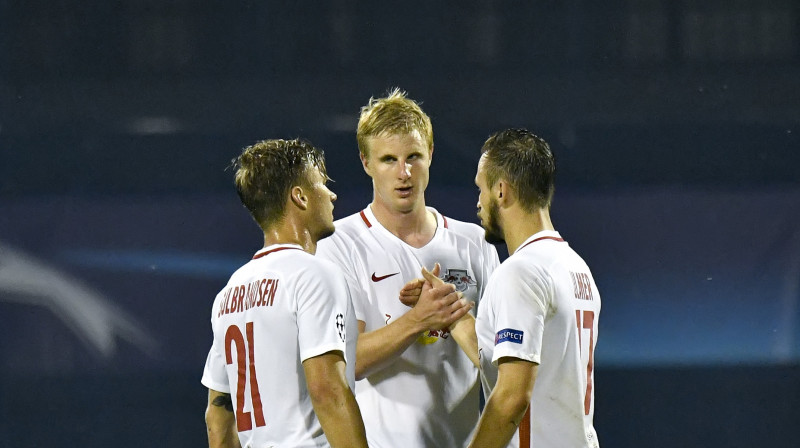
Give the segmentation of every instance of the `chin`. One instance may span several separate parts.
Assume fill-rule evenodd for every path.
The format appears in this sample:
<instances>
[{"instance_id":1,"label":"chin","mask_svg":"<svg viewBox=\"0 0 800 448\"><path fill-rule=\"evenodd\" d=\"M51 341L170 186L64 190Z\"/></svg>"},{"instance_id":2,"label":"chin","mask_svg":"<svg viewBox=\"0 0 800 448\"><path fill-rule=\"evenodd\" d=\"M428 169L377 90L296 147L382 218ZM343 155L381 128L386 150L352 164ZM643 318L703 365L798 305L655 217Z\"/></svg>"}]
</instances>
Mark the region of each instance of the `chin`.
<instances>
[{"instance_id":1,"label":"chin","mask_svg":"<svg viewBox=\"0 0 800 448\"><path fill-rule=\"evenodd\" d=\"M392 201L386 208L390 211L398 213L408 213L414 210L414 203L407 200L402 200Z\"/></svg>"},{"instance_id":2,"label":"chin","mask_svg":"<svg viewBox=\"0 0 800 448\"><path fill-rule=\"evenodd\" d=\"M500 235L494 232L491 232L487 230L485 230L485 236L484 234L485 239L488 243L496 245L499 244L504 244L505 242L504 238Z\"/></svg>"},{"instance_id":3,"label":"chin","mask_svg":"<svg viewBox=\"0 0 800 448\"><path fill-rule=\"evenodd\" d=\"M405 198L398 198L395 202L398 209L402 209L413 210L416 206L422 202L421 196L415 194Z\"/></svg>"},{"instance_id":4,"label":"chin","mask_svg":"<svg viewBox=\"0 0 800 448\"><path fill-rule=\"evenodd\" d=\"M481 220L481 227L483 227L484 233L484 239L491 244L504 244L505 242L504 236L498 227L489 224L485 224L483 220Z\"/></svg>"}]
</instances>

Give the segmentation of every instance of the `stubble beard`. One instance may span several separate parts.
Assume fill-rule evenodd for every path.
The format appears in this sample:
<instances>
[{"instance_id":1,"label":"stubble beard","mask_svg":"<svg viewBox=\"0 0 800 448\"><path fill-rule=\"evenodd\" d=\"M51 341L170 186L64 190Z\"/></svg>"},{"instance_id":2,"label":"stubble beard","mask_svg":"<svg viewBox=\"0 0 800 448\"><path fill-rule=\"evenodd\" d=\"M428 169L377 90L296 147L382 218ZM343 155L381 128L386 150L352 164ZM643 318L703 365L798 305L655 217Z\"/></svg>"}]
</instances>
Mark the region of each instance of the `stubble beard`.
<instances>
[{"instance_id":1,"label":"stubble beard","mask_svg":"<svg viewBox=\"0 0 800 448\"><path fill-rule=\"evenodd\" d=\"M496 201L491 201L488 208L488 216L486 222L482 224L485 231L485 240L491 244L501 244L505 243L504 235L499 223L499 207Z\"/></svg>"}]
</instances>

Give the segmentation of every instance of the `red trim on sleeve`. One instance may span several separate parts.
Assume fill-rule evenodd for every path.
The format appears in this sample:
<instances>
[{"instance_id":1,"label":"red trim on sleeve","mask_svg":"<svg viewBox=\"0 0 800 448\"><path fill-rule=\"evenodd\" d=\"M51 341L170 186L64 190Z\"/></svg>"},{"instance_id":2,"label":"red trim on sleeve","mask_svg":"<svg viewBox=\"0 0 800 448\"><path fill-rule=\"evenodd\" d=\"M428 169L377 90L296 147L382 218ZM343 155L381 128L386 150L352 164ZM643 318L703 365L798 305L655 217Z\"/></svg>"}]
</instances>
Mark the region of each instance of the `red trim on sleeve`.
<instances>
[{"instance_id":1,"label":"red trim on sleeve","mask_svg":"<svg viewBox=\"0 0 800 448\"><path fill-rule=\"evenodd\" d=\"M363 210L359 213L362 219L368 228L370 228L372 225L367 218Z\"/></svg>"},{"instance_id":2,"label":"red trim on sleeve","mask_svg":"<svg viewBox=\"0 0 800 448\"><path fill-rule=\"evenodd\" d=\"M442 216L443 220L443 224L444 228L448 228L448 224L447 219L443 214Z\"/></svg>"},{"instance_id":3,"label":"red trim on sleeve","mask_svg":"<svg viewBox=\"0 0 800 448\"><path fill-rule=\"evenodd\" d=\"M261 258L267 255L275 252L289 249L300 250L302 250L296 247L280 247L258 254L257 254L252 258L253 260Z\"/></svg>"}]
</instances>

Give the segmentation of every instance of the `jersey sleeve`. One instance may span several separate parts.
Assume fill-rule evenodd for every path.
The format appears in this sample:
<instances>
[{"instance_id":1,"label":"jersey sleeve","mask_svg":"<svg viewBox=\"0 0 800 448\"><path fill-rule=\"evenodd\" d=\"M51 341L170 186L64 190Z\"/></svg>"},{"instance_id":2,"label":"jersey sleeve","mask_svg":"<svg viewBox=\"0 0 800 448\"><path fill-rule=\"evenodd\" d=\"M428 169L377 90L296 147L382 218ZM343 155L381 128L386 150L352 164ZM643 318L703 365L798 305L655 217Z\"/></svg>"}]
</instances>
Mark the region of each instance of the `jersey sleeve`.
<instances>
[{"instance_id":1,"label":"jersey sleeve","mask_svg":"<svg viewBox=\"0 0 800 448\"><path fill-rule=\"evenodd\" d=\"M350 295L355 313L356 319L360 321L366 321L366 298L357 276L355 268L358 258L347 249L347 240L335 234L318 242L316 256L329 261L333 263L339 267L344 275L346 286Z\"/></svg>"},{"instance_id":2,"label":"jersey sleeve","mask_svg":"<svg viewBox=\"0 0 800 448\"><path fill-rule=\"evenodd\" d=\"M515 265L509 265L497 272L491 290L494 315L493 328L495 340L492 362L495 366L500 358L512 357L540 364L544 324L548 311L550 283L545 276L535 270L523 269Z\"/></svg>"},{"instance_id":3,"label":"jersey sleeve","mask_svg":"<svg viewBox=\"0 0 800 448\"><path fill-rule=\"evenodd\" d=\"M230 385L228 381L226 370L226 364L224 355L219 348L215 337L208 354L201 381L201 383L210 389L220 392L226 393L230 393Z\"/></svg>"},{"instance_id":4,"label":"jersey sleeve","mask_svg":"<svg viewBox=\"0 0 800 448\"><path fill-rule=\"evenodd\" d=\"M324 260L315 260L304 268L298 275L295 292L297 304L297 318L299 351L301 362L309 358L333 351L341 351L344 356L346 352L346 320L348 316L349 293L342 273L338 266Z\"/></svg>"}]
</instances>

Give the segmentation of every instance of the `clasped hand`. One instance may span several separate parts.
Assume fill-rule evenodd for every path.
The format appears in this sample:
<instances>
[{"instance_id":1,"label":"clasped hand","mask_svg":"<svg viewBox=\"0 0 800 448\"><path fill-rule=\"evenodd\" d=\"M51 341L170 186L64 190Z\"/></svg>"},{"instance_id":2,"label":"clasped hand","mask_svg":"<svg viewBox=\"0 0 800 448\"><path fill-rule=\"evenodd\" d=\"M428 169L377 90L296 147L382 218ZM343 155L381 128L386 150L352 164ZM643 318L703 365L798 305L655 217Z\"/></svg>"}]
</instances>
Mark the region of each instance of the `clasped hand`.
<instances>
[{"instance_id":1,"label":"clasped hand","mask_svg":"<svg viewBox=\"0 0 800 448\"><path fill-rule=\"evenodd\" d=\"M427 330L437 330L448 329L457 321L470 311L475 304L463 298L463 294L455 290L455 285L447 283L438 277L441 268L438 262L431 272L423 266L421 271L423 278L415 279L405 284L401 290L399 296L400 301L405 305L414 308L408 313L413 313L422 326Z\"/></svg>"}]
</instances>

